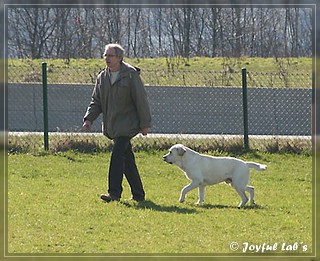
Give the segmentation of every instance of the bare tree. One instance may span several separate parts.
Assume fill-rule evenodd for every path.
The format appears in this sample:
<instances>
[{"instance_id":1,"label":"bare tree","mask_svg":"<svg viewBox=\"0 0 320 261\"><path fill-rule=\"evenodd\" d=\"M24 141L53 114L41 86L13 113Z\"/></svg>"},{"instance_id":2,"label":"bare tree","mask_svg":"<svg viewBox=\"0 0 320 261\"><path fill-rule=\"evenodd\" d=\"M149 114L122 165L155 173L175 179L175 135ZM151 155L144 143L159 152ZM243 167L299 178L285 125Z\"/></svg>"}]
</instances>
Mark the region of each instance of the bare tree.
<instances>
[{"instance_id":1,"label":"bare tree","mask_svg":"<svg viewBox=\"0 0 320 261\"><path fill-rule=\"evenodd\" d=\"M140 22L141 10L142 9L138 8L134 10L134 37L132 45L134 56L134 57L138 57L138 43L137 45L138 39L138 31L140 26Z\"/></svg>"},{"instance_id":2,"label":"bare tree","mask_svg":"<svg viewBox=\"0 0 320 261\"><path fill-rule=\"evenodd\" d=\"M209 16L209 19L208 26L210 26L210 28L209 32L211 32L211 42L210 46L211 52L211 56L213 57L217 56L218 38L218 33L220 30L220 36L222 36L222 30L221 23L219 27L219 20L221 9L222 8L211 8L211 16Z\"/></svg>"},{"instance_id":3,"label":"bare tree","mask_svg":"<svg viewBox=\"0 0 320 261\"><path fill-rule=\"evenodd\" d=\"M52 36L54 31L56 27L56 19L53 19L52 8L13 8L9 10L9 17L13 19L10 20L11 23L9 27L14 30L9 35L10 39L14 41L19 49L19 55L29 57L33 59L37 59L43 57L44 53L44 49L46 41Z\"/></svg>"},{"instance_id":4,"label":"bare tree","mask_svg":"<svg viewBox=\"0 0 320 261\"><path fill-rule=\"evenodd\" d=\"M242 54L241 49L241 39L243 36L241 21L242 19L241 14L243 9L241 8L233 8L232 11L232 20L234 24L233 25L234 28L233 41L235 41L235 44L233 49L233 53L232 53L234 57L241 57Z\"/></svg>"},{"instance_id":5,"label":"bare tree","mask_svg":"<svg viewBox=\"0 0 320 261\"><path fill-rule=\"evenodd\" d=\"M187 58L194 56L218 56L227 57L256 56L265 57L312 56L312 36L313 12L312 8L261 8L253 7L247 8L239 7L235 8L219 7L213 6L209 8L192 7L184 8L118 8L114 7L102 8L47 8L43 7L33 8L8 8L8 43L9 53L11 57L23 58L27 57L32 58L50 57L65 58L86 58L101 57L103 46L108 43L113 42L122 44L125 48L129 57L156 57L161 56L170 57L181 56Z\"/></svg>"},{"instance_id":6,"label":"bare tree","mask_svg":"<svg viewBox=\"0 0 320 261\"><path fill-rule=\"evenodd\" d=\"M56 18L57 24L56 29L53 35L55 41L52 41L51 46L51 47L48 51L50 52L49 53L53 54L58 58L70 59L72 56L72 33L70 24L72 21L72 19L70 15L71 13L71 9L67 8L60 8L58 9L54 9L54 13Z\"/></svg>"}]
</instances>

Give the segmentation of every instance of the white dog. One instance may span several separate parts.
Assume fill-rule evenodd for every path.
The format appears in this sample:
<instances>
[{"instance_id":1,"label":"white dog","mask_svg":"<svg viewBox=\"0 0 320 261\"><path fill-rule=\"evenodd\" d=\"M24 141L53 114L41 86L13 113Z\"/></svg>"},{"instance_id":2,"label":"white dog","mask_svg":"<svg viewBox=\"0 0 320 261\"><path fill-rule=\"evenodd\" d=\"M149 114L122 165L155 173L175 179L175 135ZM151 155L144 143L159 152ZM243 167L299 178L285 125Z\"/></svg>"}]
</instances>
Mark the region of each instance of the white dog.
<instances>
[{"instance_id":1,"label":"white dog","mask_svg":"<svg viewBox=\"0 0 320 261\"><path fill-rule=\"evenodd\" d=\"M164 161L171 164L174 164L181 168L185 173L186 177L192 181L189 185L185 186L181 191L180 202L184 202L187 193L193 189L199 187L199 197L198 204L204 202L205 186L225 182L233 187L241 197L242 201L238 207L242 207L247 203L248 199L245 193L246 190L250 195L250 203L254 205L254 187L248 186L250 175L249 168L253 168L259 171L265 170L268 166L253 162L246 162L236 158L228 157L216 157L200 154L181 144L176 144L170 148L169 153L163 156Z\"/></svg>"}]
</instances>

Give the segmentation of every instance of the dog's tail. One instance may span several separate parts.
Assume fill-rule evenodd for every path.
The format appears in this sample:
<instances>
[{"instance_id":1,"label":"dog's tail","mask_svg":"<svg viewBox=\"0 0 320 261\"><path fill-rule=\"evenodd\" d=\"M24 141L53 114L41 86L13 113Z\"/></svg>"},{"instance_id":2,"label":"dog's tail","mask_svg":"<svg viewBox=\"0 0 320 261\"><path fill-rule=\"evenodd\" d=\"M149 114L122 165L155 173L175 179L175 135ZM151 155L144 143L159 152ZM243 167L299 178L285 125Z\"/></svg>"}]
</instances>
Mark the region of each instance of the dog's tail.
<instances>
[{"instance_id":1,"label":"dog's tail","mask_svg":"<svg viewBox=\"0 0 320 261\"><path fill-rule=\"evenodd\" d=\"M263 171L267 169L267 165L257 163L253 162L246 162L247 166L250 168L254 168L254 169L259 171Z\"/></svg>"}]
</instances>

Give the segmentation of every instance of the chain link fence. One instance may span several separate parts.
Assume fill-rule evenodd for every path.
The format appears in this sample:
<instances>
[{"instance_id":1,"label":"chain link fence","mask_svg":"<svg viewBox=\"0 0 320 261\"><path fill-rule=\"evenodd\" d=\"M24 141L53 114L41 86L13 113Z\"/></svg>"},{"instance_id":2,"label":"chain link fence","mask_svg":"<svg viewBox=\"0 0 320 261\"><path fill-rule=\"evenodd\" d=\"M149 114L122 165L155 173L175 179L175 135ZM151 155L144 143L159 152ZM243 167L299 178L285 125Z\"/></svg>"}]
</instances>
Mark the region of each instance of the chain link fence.
<instances>
[{"instance_id":1,"label":"chain link fence","mask_svg":"<svg viewBox=\"0 0 320 261\"><path fill-rule=\"evenodd\" d=\"M141 76L147 89L153 116L153 126L151 134L146 138L138 135L133 141L134 150L159 149L168 149L172 144L180 142L200 151L214 150L232 152L243 151L243 131L242 82L241 71L231 71L159 70L141 69ZM266 73L247 71L250 148L270 152L286 151L298 153L311 150L311 122L312 74L293 74L280 72ZM47 68L49 124L49 150L54 151L77 150L82 152L109 151L113 143L101 135L101 116L96 120L92 133L82 132L82 118L89 103L97 74L102 68L61 66L59 67L49 63ZM43 100L41 64L20 67L8 63L8 149L12 152L30 151L37 153L43 149Z\"/></svg>"}]
</instances>

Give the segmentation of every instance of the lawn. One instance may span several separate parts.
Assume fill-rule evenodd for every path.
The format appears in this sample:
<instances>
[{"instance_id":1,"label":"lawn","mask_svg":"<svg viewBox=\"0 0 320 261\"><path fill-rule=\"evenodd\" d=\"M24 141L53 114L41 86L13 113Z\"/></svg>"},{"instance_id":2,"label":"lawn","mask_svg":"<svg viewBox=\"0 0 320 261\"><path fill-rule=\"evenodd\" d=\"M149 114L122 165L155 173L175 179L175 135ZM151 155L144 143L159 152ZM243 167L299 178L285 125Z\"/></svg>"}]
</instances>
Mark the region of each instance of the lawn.
<instances>
[{"instance_id":1,"label":"lawn","mask_svg":"<svg viewBox=\"0 0 320 261\"><path fill-rule=\"evenodd\" d=\"M189 255L194 253L199 255L258 254L311 254L313 250L312 205L312 156L289 154L248 153L238 157L248 160L255 161L268 165L268 170L264 172L252 171L251 185L255 186L257 205L238 210L237 206L241 199L230 186L224 184L208 187L206 191L206 202L202 205L194 205L197 199L197 190L189 193L185 203L177 203L181 188L189 183L179 169L162 161L162 155L166 152L136 152L136 159L146 191L147 200L142 203L131 202L128 184L124 181L124 193L120 202L104 203L99 198L100 193L106 192L106 175L109 163L110 152L87 154L68 151L61 153L51 153L40 156L25 154L9 154L8 159L8 224L7 228L8 248L8 255L25 254L101 254L111 255L124 254ZM255 246L262 246L258 250ZM262 250L263 246L269 248Z\"/></svg>"},{"instance_id":2,"label":"lawn","mask_svg":"<svg viewBox=\"0 0 320 261\"><path fill-rule=\"evenodd\" d=\"M304 88L311 88L312 84L312 58L303 57L299 58L288 58L276 59L272 58L250 57L233 58L227 57L193 57L188 59L180 57L165 58L161 58L129 59L125 57L125 61L141 69L141 76L145 85L158 86L241 86L241 68L246 67L248 76L248 87L275 87ZM94 84L99 71L105 67L105 63L103 59L72 59L67 62L62 59L49 59L45 61L47 64L47 75L49 84L57 83L82 84ZM41 65L44 60L16 59L10 59L8 62L8 82L24 82L22 83L42 82L42 70Z\"/></svg>"}]
</instances>

